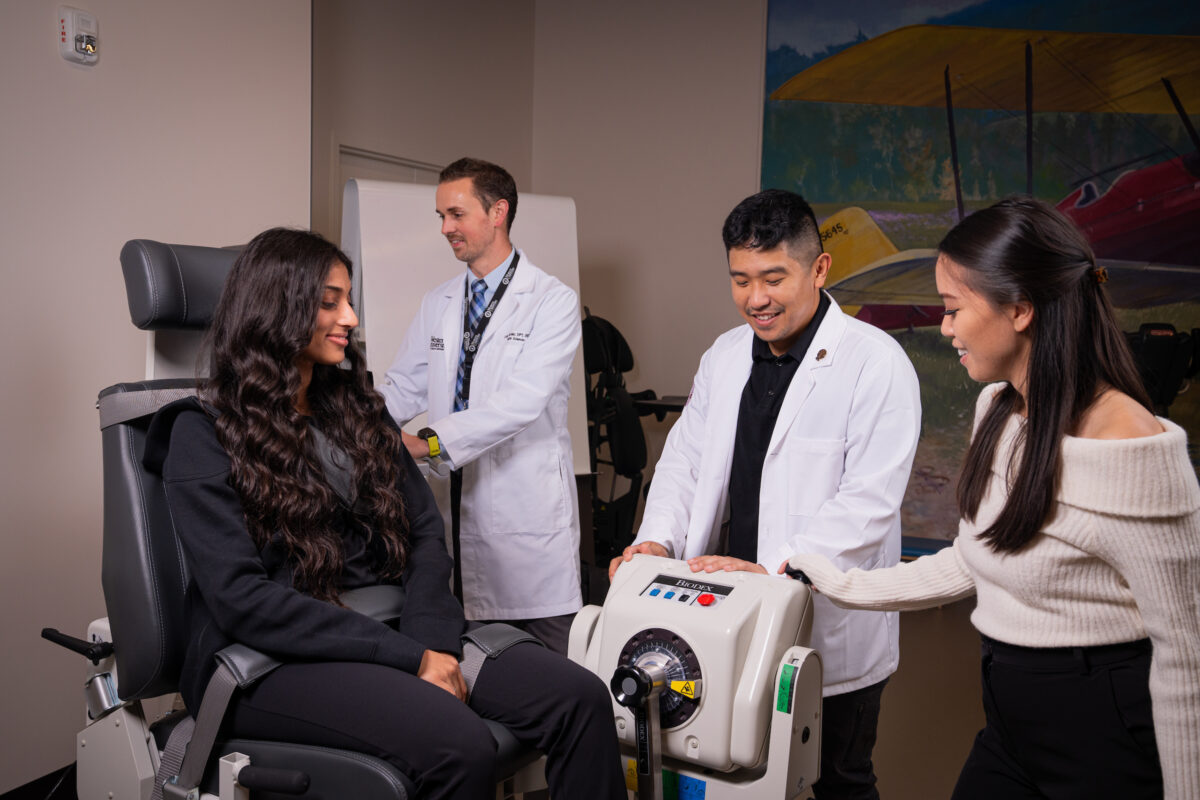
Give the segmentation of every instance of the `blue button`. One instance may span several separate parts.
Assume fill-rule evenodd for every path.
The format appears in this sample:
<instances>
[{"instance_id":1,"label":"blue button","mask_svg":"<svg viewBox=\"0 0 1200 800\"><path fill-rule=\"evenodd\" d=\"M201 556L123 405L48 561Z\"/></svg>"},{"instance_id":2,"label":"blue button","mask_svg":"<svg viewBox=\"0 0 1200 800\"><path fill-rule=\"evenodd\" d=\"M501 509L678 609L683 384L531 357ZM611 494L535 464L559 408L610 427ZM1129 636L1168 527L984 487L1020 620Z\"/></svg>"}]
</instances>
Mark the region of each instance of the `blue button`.
<instances>
[{"instance_id":1,"label":"blue button","mask_svg":"<svg viewBox=\"0 0 1200 800\"><path fill-rule=\"evenodd\" d=\"M650 596L656 596L660 593L660 589L658 588L653 588L649 593Z\"/></svg>"},{"instance_id":2,"label":"blue button","mask_svg":"<svg viewBox=\"0 0 1200 800\"><path fill-rule=\"evenodd\" d=\"M665 593L664 598L666 599L670 599L674 597L675 593L674 591L669 591Z\"/></svg>"}]
</instances>

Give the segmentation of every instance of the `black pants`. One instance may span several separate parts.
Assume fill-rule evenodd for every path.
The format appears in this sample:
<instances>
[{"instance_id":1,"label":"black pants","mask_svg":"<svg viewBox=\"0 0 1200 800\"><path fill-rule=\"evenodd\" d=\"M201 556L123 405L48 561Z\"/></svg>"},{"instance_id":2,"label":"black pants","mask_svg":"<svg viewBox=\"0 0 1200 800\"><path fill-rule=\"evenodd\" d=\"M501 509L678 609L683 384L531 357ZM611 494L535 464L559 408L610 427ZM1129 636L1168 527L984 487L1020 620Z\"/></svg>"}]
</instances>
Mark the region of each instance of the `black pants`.
<instances>
[{"instance_id":1,"label":"black pants","mask_svg":"<svg viewBox=\"0 0 1200 800\"><path fill-rule=\"evenodd\" d=\"M812 787L815 800L878 800L879 794L876 788L876 777L873 770L872 753L876 740L882 693L887 683L886 679L879 683L847 693L825 697L822 704L822 726L820 778Z\"/></svg>"},{"instance_id":2,"label":"black pants","mask_svg":"<svg viewBox=\"0 0 1200 800\"><path fill-rule=\"evenodd\" d=\"M594 674L537 645L524 642L485 662L467 705L440 688L403 671L379 665L348 662L296 663L279 667L235 701L230 721L233 736L275 739L347 749L370 754L390 762L414 781L420 800L489 800L495 796L495 744L481 718L500 721L518 738L547 754L547 782L555 798L625 799L626 795L608 689Z\"/></svg>"},{"instance_id":3,"label":"black pants","mask_svg":"<svg viewBox=\"0 0 1200 800\"><path fill-rule=\"evenodd\" d=\"M986 726L978 735L954 790L953 800L1080 800L1105 797L1126 800L1162 798L1163 790L1153 725L1148 680L1151 657L1150 640L1114 645L1074 648L1022 648L983 638L982 678Z\"/></svg>"}]
</instances>

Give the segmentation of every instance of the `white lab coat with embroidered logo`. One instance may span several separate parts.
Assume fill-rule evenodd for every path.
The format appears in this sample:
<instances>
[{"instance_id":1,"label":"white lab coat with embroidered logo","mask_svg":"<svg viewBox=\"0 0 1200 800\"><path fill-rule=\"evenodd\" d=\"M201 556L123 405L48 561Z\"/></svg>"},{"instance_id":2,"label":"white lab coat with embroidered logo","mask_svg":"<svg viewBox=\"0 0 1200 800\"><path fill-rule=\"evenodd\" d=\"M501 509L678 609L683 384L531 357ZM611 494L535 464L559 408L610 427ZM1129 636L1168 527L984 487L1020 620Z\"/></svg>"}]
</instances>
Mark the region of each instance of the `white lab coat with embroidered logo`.
<instances>
[{"instance_id":1,"label":"white lab coat with embroidered logo","mask_svg":"<svg viewBox=\"0 0 1200 800\"><path fill-rule=\"evenodd\" d=\"M424 411L453 467L464 468L460 534L465 610L470 619L531 619L571 613L581 608L578 515L567 413L571 365L582 334L576 292L535 266L521 253L513 278L485 330L472 369L469 408L452 414L463 325L464 279L461 273L428 293L379 389L393 418L402 425ZM448 480L441 474L429 475L449 529Z\"/></svg>"},{"instance_id":2,"label":"white lab coat with embroidered logo","mask_svg":"<svg viewBox=\"0 0 1200 800\"><path fill-rule=\"evenodd\" d=\"M898 562L900 551L900 510L920 430L920 395L915 370L900 346L885 332L845 315L833 301L785 395L762 467L757 561L773 573L792 553L823 553L841 569L886 567ZM674 557L683 559L718 552L722 527L728 515L728 487L741 394L751 371L753 330L746 324L721 335L702 358L687 405L671 431L654 472L643 520L635 542L652 541L665 545ZM823 654L825 695L841 694L878 683L898 667L898 619L895 613L844 610L816 595L812 646Z\"/></svg>"}]
</instances>

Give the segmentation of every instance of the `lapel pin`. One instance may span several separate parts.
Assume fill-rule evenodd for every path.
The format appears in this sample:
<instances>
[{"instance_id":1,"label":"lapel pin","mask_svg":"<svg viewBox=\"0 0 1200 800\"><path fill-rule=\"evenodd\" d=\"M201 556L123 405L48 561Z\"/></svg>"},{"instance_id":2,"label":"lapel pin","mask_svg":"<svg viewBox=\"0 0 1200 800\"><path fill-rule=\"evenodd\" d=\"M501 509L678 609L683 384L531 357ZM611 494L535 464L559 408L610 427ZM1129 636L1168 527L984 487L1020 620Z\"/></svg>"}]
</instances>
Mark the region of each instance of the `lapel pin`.
<instances>
[{"instance_id":1,"label":"lapel pin","mask_svg":"<svg viewBox=\"0 0 1200 800\"><path fill-rule=\"evenodd\" d=\"M816 356L816 360L819 361L823 360L827 354L827 351L824 349L820 349Z\"/></svg>"}]
</instances>

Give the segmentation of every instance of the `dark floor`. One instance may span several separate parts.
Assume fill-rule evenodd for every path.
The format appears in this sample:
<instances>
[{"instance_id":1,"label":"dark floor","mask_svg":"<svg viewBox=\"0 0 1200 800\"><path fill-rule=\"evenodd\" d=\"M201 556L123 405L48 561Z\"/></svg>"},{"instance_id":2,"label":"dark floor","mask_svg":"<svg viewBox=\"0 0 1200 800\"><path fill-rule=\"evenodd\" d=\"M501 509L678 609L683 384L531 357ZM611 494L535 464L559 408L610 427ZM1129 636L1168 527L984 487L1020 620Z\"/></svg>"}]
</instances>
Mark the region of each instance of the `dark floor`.
<instances>
[{"instance_id":1,"label":"dark floor","mask_svg":"<svg viewBox=\"0 0 1200 800\"><path fill-rule=\"evenodd\" d=\"M74 763L1 795L0 800L77 800L75 788L75 774Z\"/></svg>"}]
</instances>

